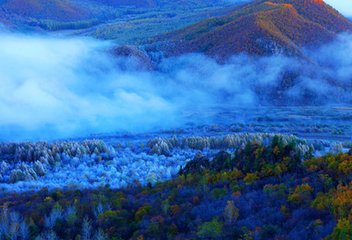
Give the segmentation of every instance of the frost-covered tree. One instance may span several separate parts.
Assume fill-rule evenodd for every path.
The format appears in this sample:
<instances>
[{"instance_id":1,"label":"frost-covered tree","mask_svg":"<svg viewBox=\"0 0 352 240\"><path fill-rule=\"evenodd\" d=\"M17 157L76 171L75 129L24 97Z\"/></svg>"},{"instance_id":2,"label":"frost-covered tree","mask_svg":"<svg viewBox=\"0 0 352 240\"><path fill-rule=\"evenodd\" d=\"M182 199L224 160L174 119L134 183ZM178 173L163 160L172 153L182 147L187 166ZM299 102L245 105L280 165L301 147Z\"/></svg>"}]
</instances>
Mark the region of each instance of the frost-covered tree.
<instances>
[{"instance_id":1,"label":"frost-covered tree","mask_svg":"<svg viewBox=\"0 0 352 240\"><path fill-rule=\"evenodd\" d=\"M53 230L48 230L50 231L47 231L39 235L35 240L59 240L58 236L56 234Z\"/></svg>"},{"instance_id":2,"label":"frost-covered tree","mask_svg":"<svg viewBox=\"0 0 352 240\"><path fill-rule=\"evenodd\" d=\"M102 229L98 229L98 230L95 234L93 239L96 240L106 240L108 239L106 235Z\"/></svg>"},{"instance_id":3,"label":"frost-covered tree","mask_svg":"<svg viewBox=\"0 0 352 240\"><path fill-rule=\"evenodd\" d=\"M80 239L85 240L90 240L91 238L92 229L91 222L88 217L86 217L83 219L82 228L82 238Z\"/></svg>"},{"instance_id":4,"label":"frost-covered tree","mask_svg":"<svg viewBox=\"0 0 352 240\"><path fill-rule=\"evenodd\" d=\"M74 206L70 206L65 210L64 217L65 221L70 225L72 225L76 222L77 218L77 211L75 207Z\"/></svg>"},{"instance_id":5,"label":"frost-covered tree","mask_svg":"<svg viewBox=\"0 0 352 240\"><path fill-rule=\"evenodd\" d=\"M95 206L94 213L95 217L97 217L104 212L104 207L100 201L96 207Z\"/></svg>"},{"instance_id":6,"label":"frost-covered tree","mask_svg":"<svg viewBox=\"0 0 352 240\"><path fill-rule=\"evenodd\" d=\"M62 208L58 206L55 206L52 210L50 214L48 214L50 215L45 217L45 221L44 223L46 228L51 229L54 227L57 221L63 218Z\"/></svg>"},{"instance_id":7,"label":"frost-covered tree","mask_svg":"<svg viewBox=\"0 0 352 240\"><path fill-rule=\"evenodd\" d=\"M1 211L0 214L0 239L8 239L15 240L20 239L24 240L28 239L28 232L29 234L28 226L24 218L17 212L10 212L6 204Z\"/></svg>"},{"instance_id":8,"label":"frost-covered tree","mask_svg":"<svg viewBox=\"0 0 352 240\"><path fill-rule=\"evenodd\" d=\"M20 236L22 240L26 240L29 239L29 227L27 223L23 220L20 224L19 229L19 236Z\"/></svg>"},{"instance_id":9,"label":"frost-covered tree","mask_svg":"<svg viewBox=\"0 0 352 240\"><path fill-rule=\"evenodd\" d=\"M20 215L16 212L10 212L10 219L9 230L8 235L9 235L11 239L15 240L18 239L20 229L21 219Z\"/></svg>"}]
</instances>

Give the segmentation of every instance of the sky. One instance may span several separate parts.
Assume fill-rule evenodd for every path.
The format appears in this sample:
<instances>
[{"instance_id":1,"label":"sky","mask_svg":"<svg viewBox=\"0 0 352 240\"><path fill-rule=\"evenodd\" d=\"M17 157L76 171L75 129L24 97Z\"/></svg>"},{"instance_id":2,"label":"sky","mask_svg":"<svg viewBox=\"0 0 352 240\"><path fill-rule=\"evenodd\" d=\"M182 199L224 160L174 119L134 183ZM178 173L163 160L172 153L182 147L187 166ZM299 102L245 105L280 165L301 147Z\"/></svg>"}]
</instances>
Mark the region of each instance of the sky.
<instances>
[{"instance_id":1,"label":"sky","mask_svg":"<svg viewBox=\"0 0 352 240\"><path fill-rule=\"evenodd\" d=\"M352 17L352 0L325 0L325 2L337 9L339 11L346 16L351 17Z\"/></svg>"}]
</instances>

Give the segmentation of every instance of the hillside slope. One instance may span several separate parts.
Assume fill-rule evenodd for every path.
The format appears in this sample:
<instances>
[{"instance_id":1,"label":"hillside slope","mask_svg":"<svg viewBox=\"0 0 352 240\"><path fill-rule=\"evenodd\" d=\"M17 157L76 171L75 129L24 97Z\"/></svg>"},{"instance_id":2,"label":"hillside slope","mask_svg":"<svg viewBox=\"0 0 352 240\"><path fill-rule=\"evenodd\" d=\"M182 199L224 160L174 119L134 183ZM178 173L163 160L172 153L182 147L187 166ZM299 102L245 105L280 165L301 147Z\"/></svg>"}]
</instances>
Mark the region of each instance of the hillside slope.
<instances>
[{"instance_id":1,"label":"hillside slope","mask_svg":"<svg viewBox=\"0 0 352 240\"><path fill-rule=\"evenodd\" d=\"M2 13L2 15L6 15L13 19L20 18L47 19L59 21L76 21L88 18L90 15L89 11L84 7L75 4L67 0L49 0L51 1L43 0L5 0L0 2L0 10Z\"/></svg>"},{"instance_id":2,"label":"hillside slope","mask_svg":"<svg viewBox=\"0 0 352 240\"><path fill-rule=\"evenodd\" d=\"M238 8L226 16L208 19L184 29L160 37L162 49L168 56L173 56L191 52L201 52L213 57L224 60L237 53L244 52L257 55L267 55L281 53L288 55L302 55L301 47L320 44L332 40L337 33L352 30L352 23L331 7L320 0L277 0L269 1L259 0Z\"/></svg>"},{"instance_id":3,"label":"hillside slope","mask_svg":"<svg viewBox=\"0 0 352 240\"><path fill-rule=\"evenodd\" d=\"M157 6L157 1L155 0L91 0L89 1L100 3L98 4L103 4L112 6L117 7L125 6L144 7L148 8L149 7L153 7Z\"/></svg>"}]
</instances>

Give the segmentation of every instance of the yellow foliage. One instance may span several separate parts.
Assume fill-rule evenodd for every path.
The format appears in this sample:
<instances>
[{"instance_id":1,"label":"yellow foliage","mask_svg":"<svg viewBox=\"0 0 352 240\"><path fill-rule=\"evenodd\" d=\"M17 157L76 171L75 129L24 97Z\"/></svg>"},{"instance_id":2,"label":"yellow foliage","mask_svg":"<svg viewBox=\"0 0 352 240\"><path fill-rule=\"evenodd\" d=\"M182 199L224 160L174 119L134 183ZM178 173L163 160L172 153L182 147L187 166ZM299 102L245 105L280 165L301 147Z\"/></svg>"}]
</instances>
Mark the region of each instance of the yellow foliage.
<instances>
[{"instance_id":1,"label":"yellow foliage","mask_svg":"<svg viewBox=\"0 0 352 240\"><path fill-rule=\"evenodd\" d=\"M260 178L256 175L258 174L253 173L249 173L243 178L245 179L243 179L246 184L249 185L253 184L253 183L259 179Z\"/></svg>"}]
</instances>

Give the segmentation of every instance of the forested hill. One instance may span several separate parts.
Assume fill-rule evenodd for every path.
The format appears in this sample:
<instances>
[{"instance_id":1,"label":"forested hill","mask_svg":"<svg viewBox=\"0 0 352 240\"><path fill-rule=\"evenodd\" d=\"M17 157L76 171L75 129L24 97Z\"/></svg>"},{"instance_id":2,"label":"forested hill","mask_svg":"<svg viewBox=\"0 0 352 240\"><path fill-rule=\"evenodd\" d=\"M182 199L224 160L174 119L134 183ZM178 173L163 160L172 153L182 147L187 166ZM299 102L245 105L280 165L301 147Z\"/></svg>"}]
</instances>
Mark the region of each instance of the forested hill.
<instances>
[{"instance_id":1,"label":"forested hill","mask_svg":"<svg viewBox=\"0 0 352 240\"><path fill-rule=\"evenodd\" d=\"M282 53L288 55L302 55L301 48L307 46L315 46L331 40L339 33L352 30L352 23L333 8L322 1L309 0L305 1L297 0L276 0L270 1L258 0L238 8L226 16L211 18L198 23L178 31L167 34L157 39L164 43L161 48L170 56L178 55L190 52L201 52L213 57L216 57L223 60L237 53L245 52L251 54L260 55L277 54Z\"/></svg>"}]
</instances>

